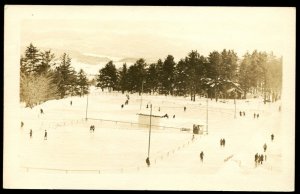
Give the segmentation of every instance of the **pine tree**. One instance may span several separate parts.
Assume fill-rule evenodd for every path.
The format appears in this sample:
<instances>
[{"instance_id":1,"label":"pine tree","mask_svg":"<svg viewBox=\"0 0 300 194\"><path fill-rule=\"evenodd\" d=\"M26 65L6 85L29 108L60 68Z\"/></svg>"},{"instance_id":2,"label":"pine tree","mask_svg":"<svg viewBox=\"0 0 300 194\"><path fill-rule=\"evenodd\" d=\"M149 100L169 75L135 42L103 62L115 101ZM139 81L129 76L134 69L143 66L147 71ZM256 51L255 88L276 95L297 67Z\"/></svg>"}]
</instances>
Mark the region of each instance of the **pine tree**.
<instances>
[{"instance_id":1,"label":"pine tree","mask_svg":"<svg viewBox=\"0 0 300 194\"><path fill-rule=\"evenodd\" d=\"M115 66L112 61L111 61L107 63L105 67L100 70L99 73L97 80L97 87L101 87L102 89L107 88L110 90L108 91L115 90L117 87L117 83L118 79L117 74L117 70Z\"/></svg>"},{"instance_id":2,"label":"pine tree","mask_svg":"<svg viewBox=\"0 0 300 194\"><path fill-rule=\"evenodd\" d=\"M76 77L75 73L76 73L71 66L71 59L65 52L61 57L60 59L61 61L58 67L56 67L56 73L55 71L56 77L55 75L55 80L58 86L58 88L61 98L63 98L67 95L71 93L74 88L73 87L75 80L76 82Z\"/></svg>"},{"instance_id":3,"label":"pine tree","mask_svg":"<svg viewBox=\"0 0 300 194\"><path fill-rule=\"evenodd\" d=\"M174 62L174 58L172 55L168 55L164 62L163 61L161 75L162 86L162 90L164 94L173 94L174 79L175 69L176 63Z\"/></svg>"},{"instance_id":4,"label":"pine tree","mask_svg":"<svg viewBox=\"0 0 300 194\"><path fill-rule=\"evenodd\" d=\"M30 74L31 73L35 73L37 70L41 60L39 51L31 42L30 45L26 48L25 52L25 56L23 57L21 57L21 73L23 73L26 75Z\"/></svg>"},{"instance_id":5,"label":"pine tree","mask_svg":"<svg viewBox=\"0 0 300 194\"><path fill-rule=\"evenodd\" d=\"M77 80L77 84L79 87L79 95L82 96L89 93L89 85L88 80L85 73L81 68L79 72L78 71Z\"/></svg>"}]
</instances>

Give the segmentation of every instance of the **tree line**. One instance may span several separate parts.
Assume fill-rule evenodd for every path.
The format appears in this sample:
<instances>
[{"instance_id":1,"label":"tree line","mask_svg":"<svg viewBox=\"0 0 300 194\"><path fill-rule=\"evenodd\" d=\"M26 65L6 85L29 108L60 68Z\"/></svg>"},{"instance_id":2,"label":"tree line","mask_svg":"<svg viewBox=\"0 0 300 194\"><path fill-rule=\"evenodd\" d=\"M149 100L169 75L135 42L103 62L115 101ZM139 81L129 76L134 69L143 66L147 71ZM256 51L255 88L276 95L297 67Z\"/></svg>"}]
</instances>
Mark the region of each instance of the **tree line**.
<instances>
[{"instance_id":1,"label":"tree line","mask_svg":"<svg viewBox=\"0 0 300 194\"><path fill-rule=\"evenodd\" d=\"M218 100L218 98L246 98L247 93L258 95L264 95L265 101L269 99L273 101L280 97L282 81L282 58L276 56L271 53L261 52L255 50L251 53L246 53L240 60L234 50L212 51L207 57L202 55L195 50L190 51L187 56L176 63L173 56L169 55L163 60L159 59L156 63L147 64L143 58L138 59L133 65L127 66L125 62L121 68L117 69L113 61L109 61L105 66L99 70L95 80L89 81L85 73L82 69L77 73L71 65L71 58L65 52L57 61L51 50L42 51L30 44L26 49L20 60L20 98L21 102L25 102L27 106L31 107L51 99L59 99L68 96L80 96L88 94L90 85L95 81L95 86L112 91L116 91L134 93L143 93L182 96L190 96L191 101L195 101L195 95L206 96Z\"/></svg>"},{"instance_id":2,"label":"tree line","mask_svg":"<svg viewBox=\"0 0 300 194\"><path fill-rule=\"evenodd\" d=\"M71 65L71 58L65 53L60 57L59 61L55 61L55 56L50 50L42 51L40 50L31 43L26 49L24 55L21 56L20 61L20 101L25 103L27 107L32 107L48 100L54 99L58 99L63 98L67 96L81 96L89 93L89 82L87 78L86 74L82 69L77 73Z\"/></svg>"},{"instance_id":3,"label":"tree line","mask_svg":"<svg viewBox=\"0 0 300 194\"><path fill-rule=\"evenodd\" d=\"M108 62L104 68L100 69L97 78L97 87L108 88L109 91L134 92L142 93L185 96L189 95L192 101L195 101L195 95L202 95L211 98L236 98L234 97L246 98L246 93L251 93L256 95L263 94L265 101L270 100L275 101L280 97L282 81L282 58L277 57L271 53L261 52L255 50L251 53L246 53L241 60L234 51L225 49L221 52L215 51L209 53L208 57L201 55L196 51L192 50L185 58L176 63L173 56L169 55L163 60L159 59L156 63L147 64L143 58L139 59L132 65L127 67L126 63L118 70L112 61Z\"/></svg>"}]
</instances>

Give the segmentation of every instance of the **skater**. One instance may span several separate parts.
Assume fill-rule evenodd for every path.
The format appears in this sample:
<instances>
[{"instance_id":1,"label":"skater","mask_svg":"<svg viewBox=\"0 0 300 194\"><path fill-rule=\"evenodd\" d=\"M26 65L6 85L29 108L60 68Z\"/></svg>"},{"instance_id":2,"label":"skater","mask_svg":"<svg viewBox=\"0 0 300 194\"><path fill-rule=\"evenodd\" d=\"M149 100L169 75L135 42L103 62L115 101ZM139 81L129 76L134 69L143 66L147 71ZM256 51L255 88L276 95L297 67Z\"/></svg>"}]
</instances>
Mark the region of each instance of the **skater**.
<instances>
[{"instance_id":1,"label":"skater","mask_svg":"<svg viewBox=\"0 0 300 194\"><path fill-rule=\"evenodd\" d=\"M148 103L146 107L148 110Z\"/></svg>"},{"instance_id":2,"label":"skater","mask_svg":"<svg viewBox=\"0 0 300 194\"><path fill-rule=\"evenodd\" d=\"M200 155L200 159L202 163L203 161L204 155L203 151L201 151Z\"/></svg>"},{"instance_id":3,"label":"skater","mask_svg":"<svg viewBox=\"0 0 300 194\"><path fill-rule=\"evenodd\" d=\"M32 129L30 129L30 138L32 138Z\"/></svg>"},{"instance_id":4,"label":"skater","mask_svg":"<svg viewBox=\"0 0 300 194\"><path fill-rule=\"evenodd\" d=\"M256 113L254 113L254 118L256 118Z\"/></svg>"},{"instance_id":5,"label":"skater","mask_svg":"<svg viewBox=\"0 0 300 194\"><path fill-rule=\"evenodd\" d=\"M260 157L260 164L263 164L264 156L262 154L258 157Z\"/></svg>"},{"instance_id":6,"label":"skater","mask_svg":"<svg viewBox=\"0 0 300 194\"><path fill-rule=\"evenodd\" d=\"M125 103L125 105L128 105L128 102L130 101L126 100Z\"/></svg>"},{"instance_id":7,"label":"skater","mask_svg":"<svg viewBox=\"0 0 300 194\"><path fill-rule=\"evenodd\" d=\"M257 152L255 155L255 164L256 168L259 162L259 157Z\"/></svg>"},{"instance_id":8,"label":"skater","mask_svg":"<svg viewBox=\"0 0 300 194\"><path fill-rule=\"evenodd\" d=\"M45 130L44 140L47 140L47 130Z\"/></svg>"},{"instance_id":9,"label":"skater","mask_svg":"<svg viewBox=\"0 0 300 194\"><path fill-rule=\"evenodd\" d=\"M267 147L266 142L263 146L264 152L266 152Z\"/></svg>"},{"instance_id":10,"label":"skater","mask_svg":"<svg viewBox=\"0 0 300 194\"><path fill-rule=\"evenodd\" d=\"M257 120L259 118L259 114L257 114Z\"/></svg>"},{"instance_id":11,"label":"skater","mask_svg":"<svg viewBox=\"0 0 300 194\"><path fill-rule=\"evenodd\" d=\"M225 147L225 139L223 139L222 142L223 147Z\"/></svg>"},{"instance_id":12,"label":"skater","mask_svg":"<svg viewBox=\"0 0 300 194\"><path fill-rule=\"evenodd\" d=\"M147 166L150 167L150 161L148 156L146 159Z\"/></svg>"},{"instance_id":13,"label":"skater","mask_svg":"<svg viewBox=\"0 0 300 194\"><path fill-rule=\"evenodd\" d=\"M224 145L223 144L223 140L221 138L220 140L220 146Z\"/></svg>"},{"instance_id":14,"label":"skater","mask_svg":"<svg viewBox=\"0 0 300 194\"><path fill-rule=\"evenodd\" d=\"M186 107L184 105L184 113L186 111Z\"/></svg>"},{"instance_id":15,"label":"skater","mask_svg":"<svg viewBox=\"0 0 300 194\"><path fill-rule=\"evenodd\" d=\"M242 112L240 110L239 114L240 112L240 116L242 116Z\"/></svg>"},{"instance_id":16,"label":"skater","mask_svg":"<svg viewBox=\"0 0 300 194\"><path fill-rule=\"evenodd\" d=\"M122 104L121 107L122 108L125 106Z\"/></svg>"},{"instance_id":17,"label":"skater","mask_svg":"<svg viewBox=\"0 0 300 194\"><path fill-rule=\"evenodd\" d=\"M159 107L158 111L160 111L160 107Z\"/></svg>"},{"instance_id":18,"label":"skater","mask_svg":"<svg viewBox=\"0 0 300 194\"><path fill-rule=\"evenodd\" d=\"M43 109L40 109L40 113L43 114L44 114Z\"/></svg>"},{"instance_id":19,"label":"skater","mask_svg":"<svg viewBox=\"0 0 300 194\"><path fill-rule=\"evenodd\" d=\"M175 118L175 115L173 115L173 118Z\"/></svg>"},{"instance_id":20,"label":"skater","mask_svg":"<svg viewBox=\"0 0 300 194\"><path fill-rule=\"evenodd\" d=\"M243 116L245 116L245 112L243 110Z\"/></svg>"},{"instance_id":21,"label":"skater","mask_svg":"<svg viewBox=\"0 0 300 194\"><path fill-rule=\"evenodd\" d=\"M274 134L271 134L271 141L275 140L274 139Z\"/></svg>"},{"instance_id":22,"label":"skater","mask_svg":"<svg viewBox=\"0 0 300 194\"><path fill-rule=\"evenodd\" d=\"M72 106L72 101L70 101L70 105Z\"/></svg>"},{"instance_id":23,"label":"skater","mask_svg":"<svg viewBox=\"0 0 300 194\"><path fill-rule=\"evenodd\" d=\"M21 120L21 129L24 125L24 124Z\"/></svg>"}]
</instances>

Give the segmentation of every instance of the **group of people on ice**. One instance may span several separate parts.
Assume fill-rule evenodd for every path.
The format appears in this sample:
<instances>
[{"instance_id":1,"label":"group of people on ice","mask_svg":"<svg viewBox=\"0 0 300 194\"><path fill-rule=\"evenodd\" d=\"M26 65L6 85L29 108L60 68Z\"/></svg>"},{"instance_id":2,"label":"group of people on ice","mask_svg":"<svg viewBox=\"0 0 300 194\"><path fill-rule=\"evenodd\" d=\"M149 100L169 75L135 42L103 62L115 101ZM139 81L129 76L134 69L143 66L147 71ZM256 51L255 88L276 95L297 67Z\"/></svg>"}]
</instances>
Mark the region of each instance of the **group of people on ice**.
<instances>
[{"instance_id":1,"label":"group of people on ice","mask_svg":"<svg viewBox=\"0 0 300 194\"><path fill-rule=\"evenodd\" d=\"M257 166L262 164L264 163L262 162L267 160L267 156L266 152L267 148L267 144L265 143L263 146L263 150L264 154L260 154L256 153L255 156L255 165L257 168ZM273 143L274 139L274 134L271 134L271 140Z\"/></svg>"},{"instance_id":2,"label":"group of people on ice","mask_svg":"<svg viewBox=\"0 0 300 194\"><path fill-rule=\"evenodd\" d=\"M255 114L257 113L254 113L254 118L259 118L259 113Z\"/></svg>"},{"instance_id":3,"label":"group of people on ice","mask_svg":"<svg viewBox=\"0 0 300 194\"><path fill-rule=\"evenodd\" d=\"M121 108L124 108L124 105L128 105L129 104L129 100L130 98L128 94L126 94L126 99L125 103L121 105Z\"/></svg>"},{"instance_id":4,"label":"group of people on ice","mask_svg":"<svg viewBox=\"0 0 300 194\"><path fill-rule=\"evenodd\" d=\"M90 132L94 132L95 131L95 127L96 126L92 125L90 127Z\"/></svg>"}]
</instances>

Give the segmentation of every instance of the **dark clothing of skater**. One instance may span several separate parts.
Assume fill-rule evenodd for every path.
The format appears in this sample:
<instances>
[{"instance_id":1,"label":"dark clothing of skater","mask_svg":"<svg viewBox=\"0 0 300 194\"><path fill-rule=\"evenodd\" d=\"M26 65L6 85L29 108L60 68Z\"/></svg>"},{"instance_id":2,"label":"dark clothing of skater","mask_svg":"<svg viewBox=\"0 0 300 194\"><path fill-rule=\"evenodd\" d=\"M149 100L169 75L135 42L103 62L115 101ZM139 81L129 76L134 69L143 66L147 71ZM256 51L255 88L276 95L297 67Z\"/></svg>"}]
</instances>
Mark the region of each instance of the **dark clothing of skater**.
<instances>
[{"instance_id":1,"label":"dark clothing of skater","mask_svg":"<svg viewBox=\"0 0 300 194\"><path fill-rule=\"evenodd\" d=\"M158 111L160 111L160 107L159 107Z\"/></svg>"},{"instance_id":2,"label":"dark clothing of skater","mask_svg":"<svg viewBox=\"0 0 300 194\"><path fill-rule=\"evenodd\" d=\"M262 164L264 159L264 156L262 154L258 157L260 157L260 164Z\"/></svg>"},{"instance_id":3,"label":"dark clothing of skater","mask_svg":"<svg viewBox=\"0 0 300 194\"><path fill-rule=\"evenodd\" d=\"M148 104L147 104L146 108L148 108Z\"/></svg>"},{"instance_id":4,"label":"dark clothing of skater","mask_svg":"<svg viewBox=\"0 0 300 194\"><path fill-rule=\"evenodd\" d=\"M70 105L72 106L72 101L70 101Z\"/></svg>"},{"instance_id":5,"label":"dark clothing of skater","mask_svg":"<svg viewBox=\"0 0 300 194\"><path fill-rule=\"evenodd\" d=\"M271 141L275 140L274 139L274 135L272 133L271 135Z\"/></svg>"},{"instance_id":6,"label":"dark clothing of skater","mask_svg":"<svg viewBox=\"0 0 300 194\"><path fill-rule=\"evenodd\" d=\"M266 152L267 146L265 143L263 146L264 152Z\"/></svg>"},{"instance_id":7,"label":"dark clothing of skater","mask_svg":"<svg viewBox=\"0 0 300 194\"><path fill-rule=\"evenodd\" d=\"M259 114L257 114L257 118L259 118Z\"/></svg>"},{"instance_id":8,"label":"dark clothing of skater","mask_svg":"<svg viewBox=\"0 0 300 194\"><path fill-rule=\"evenodd\" d=\"M175 118L175 115L173 115L173 118Z\"/></svg>"},{"instance_id":9,"label":"dark clothing of skater","mask_svg":"<svg viewBox=\"0 0 300 194\"><path fill-rule=\"evenodd\" d=\"M225 139L223 139L222 142L223 148L225 145Z\"/></svg>"},{"instance_id":10,"label":"dark clothing of skater","mask_svg":"<svg viewBox=\"0 0 300 194\"><path fill-rule=\"evenodd\" d=\"M146 163L149 168L150 165L150 161L148 156L146 159Z\"/></svg>"},{"instance_id":11,"label":"dark clothing of skater","mask_svg":"<svg viewBox=\"0 0 300 194\"><path fill-rule=\"evenodd\" d=\"M44 140L47 140L47 131L45 130Z\"/></svg>"},{"instance_id":12,"label":"dark clothing of skater","mask_svg":"<svg viewBox=\"0 0 300 194\"><path fill-rule=\"evenodd\" d=\"M128 105L128 100L126 100L125 103L125 105Z\"/></svg>"},{"instance_id":13,"label":"dark clothing of skater","mask_svg":"<svg viewBox=\"0 0 300 194\"><path fill-rule=\"evenodd\" d=\"M256 118L256 113L254 113L254 118Z\"/></svg>"},{"instance_id":14,"label":"dark clothing of skater","mask_svg":"<svg viewBox=\"0 0 300 194\"><path fill-rule=\"evenodd\" d=\"M21 120L21 129L24 125L24 124Z\"/></svg>"},{"instance_id":15,"label":"dark clothing of skater","mask_svg":"<svg viewBox=\"0 0 300 194\"><path fill-rule=\"evenodd\" d=\"M245 116L245 112L243 112L243 116Z\"/></svg>"},{"instance_id":16,"label":"dark clothing of skater","mask_svg":"<svg viewBox=\"0 0 300 194\"><path fill-rule=\"evenodd\" d=\"M41 110L40 108L40 113L43 114L44 113L42 108Z\"/></svg>"},{"instance_id":17,"label":"dark clothing of skater","mask_svg":"<svg viewBox=\"0 0 300 194\"><path fill-rule=\"evenodd\" d=\"M32 138L32 129L30 129L30 138Z\"/></svg>"},{"instance_id":18,"label":"dark clothing of skater","mask_svg":"<svg viewBox=\"0 0 300 194\"><path fill-rule=\"evenodd\" d=\"M240 116L242 116L242 112L240 110L239 114L240 112Z\"/></svg>"},{"instance_id":19,"label":"dark clothing of skater","mask_svg":"<svg viewBox=\"0 0 300 194\"><path fill-rule=\"evenodd\" d=\"M162 117L165 118L169 118L167 113Z\"/></svg>"},{"instance_id":20,"label":"dark clothing of skater","mask_svg":"<svg viewBox=\"0 0 300 194\"><path fill-rule=\"evenodd\" d=\"M121 107L122 108L125 106L122 104Z\"/></svg>"},{"instance_id":21,"label":"dark clothing of skater","mask_svg":"<svg viewBox=\"0 0 300 194\"><path fill-rule=\"evenodd\" d=\"M200 155L200 159L202 163L203 161L204 155L203 151L201 151Z\"/></svg>"},{"instance_id":22,"label":"dark clothing of skater","mask_svg":"<svg viewBox=\"0 0 300 194\"><path fill-rule=\"evenodd\" d=\"M223 144L223 140L221 138L220 140L220 146L224 145Z\"/></svg>"},{"instance_id":23,"label":"dark clothing of skater","mask_svg":"<svg viewBox=\"0 0 300 194\"><path fill-rule=\"evenodd\" d=\"M186 107L184 107L184 113L186 111Z\"/></svg>"},{"instance_id":24,"label":"dark clothing of skater","mask_svg":"<svg viewBox=\"0 0 300 194\"><path fill-rule=\"evenodd\" d=\"M257 152L255 155L255 163L256 167L259 162L259 157Z\"/></svg>"}]
</instances>

